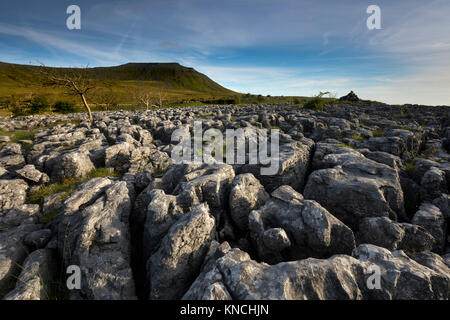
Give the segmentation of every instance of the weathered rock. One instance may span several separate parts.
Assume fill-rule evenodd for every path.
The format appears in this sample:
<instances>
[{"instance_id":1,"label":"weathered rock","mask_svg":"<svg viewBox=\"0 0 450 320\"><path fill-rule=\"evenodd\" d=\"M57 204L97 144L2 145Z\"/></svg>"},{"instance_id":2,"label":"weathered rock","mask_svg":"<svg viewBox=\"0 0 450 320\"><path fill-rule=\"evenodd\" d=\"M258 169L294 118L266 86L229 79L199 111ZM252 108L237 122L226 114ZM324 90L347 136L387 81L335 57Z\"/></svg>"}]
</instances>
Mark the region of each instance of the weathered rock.
<instances>
[{"instance_id":1,"label":"weathered rock","mask_svg":"<svg viewBox=\"0 0 450 320\"><path fill-rule=\"evenodd\" d=\"M105 165L108 167L112 167L121 172L125 172L128 168L127 169L129 158L134 147L127 142L122 143L118 144L108 147L105 151Z\"/></svg>"},{"instance_id":2,"label":"weathered rock","mask_svg":"<svg viewBox=\"0 0 450 320\"><path fill-rule=\"evenodd\" d=\"M351 90L349 94L348 92L348 94L344 96L339 98L340 101L348 101L352 102L359 101L359 99L357 95L352 91Z\"/></svg>"},{"instance_id":3,"label":"weathered rock","mask_svg":"<svg viewBox=\"0 0 450 320\"><path fill-rule=\"evenodd\" d=\"M347 256L337 256L327 260L309 259L292 262L286 262L271 266L251 260L248 254L237 249L233 249L218 259L208 276L203 278L204 286L209 283L215 283L226 288L233 299L246 300L281 300L326 299L362 299L362 294L358 287L358 283L354 273L362 276L364 271L362 263L355 259ZM198 295L190 298L203 298ZM326 274L328 277L320 276Z\"/></svg>"},{"instance_id":4,"label":"weathered rock","mask_svg":"<svg viewBox=\"0 0 450 320\"><path fill-rule=\"evenodd\" d=\"M450 219L450 195L448 194L444 194L438 198L434 199L432 203L437 207L438 207L443 214L446 219Z\"/></svg>"},{"instance_id":5,"label":"weathered rock","mask_svg":"<svg viewBox=\"0 0 450 320\"><path fill-rule=\"evenodd\" d=\"M58 224L58 250L67 265L74 264L80 266L82 283L79 294L82 298L111 300L122 299L135 299L135 291L130 262L131 249L130 242L129 217L133 200L133 190L129 189L126 182L122 181L114 183L107 179L99 178L88 182L69 198L65 202L65 211ZM86 187L87 193L83 194Z\"/></svg>"},{"instance_id":6,"label":"weathered rock","mask_svg":"<svg viewBox=\"0 0 450 320\"><path fill-rule=\"evenodd\" d=\"M380 290L368 290L366 294L368 299L382 299L405 300L417 299L420 300L445 299L449 299L449 279L448 274L439 273L429 268L425 267L411 259L402 251L397 251L391 252L383 248L370 245L361 245L353 251L352 256L362 261L366 261L380 268Z\"/></svg>"},{"instance_id":7,"label":"weathered rock","mask_svg":"<svg viewBox=\"0 0 450 320\"><path fill-rule=\"evenodd\" d=\"M6 211L0 211L0 231L6 231L22 224L30 224L37 223L39 218L39 205L35 204L23 204L15 207L15 208Z\"/></svg>"},{"instance_id":8,"label":"weathered rock","mask_svg":"<svg viewBox=\"0 0 450 320\"><path fill-rule=\"evenodd\" d=\"M367 243L386 248L390 250L403 250L409 252L417 252L432 249L435 243L435 239L427 230L420 226L406 223L399 223L392 221L386 217L375 217L373 218L366 218L362 220L359 226L359 231L357 235L357 239L359 244Z\"/></svg>"},{"instance_id":9,"label":"weathered rock","mask_svg":"<svg viewBox=\"0 0 450 320\"><path fill-rule=\"evenodd\" d=\"M311 258L298 261L280 263L276 265L269 265L251 260L248 254L237 249L231 249L216 260L214 264L210 263L208 272L203 272L186 295L189 299L212 298L219 298L209 294L210 290L204 290L214 284L217 287L224 287L233 299L269 300L288 299L286 300L321 299L331 300L378 299L448 299L448 275L432 270L417 263L409 258L400 251L391 252L386 249L370 245L363 245L353 250L353 257L342 255L337 255L325 260ZM381 288L371 290L367 285L373 265L379 266L381 274Z\"/></svg>"},{"instance_id":10,"label":"weathered rock","mask_svg":"<svg viewBox=\"0 0 450 320\"><path fill-rule=\"evenodd\" d=\"M248 174L242 174L235 177L232 184L229 199L229 204L231 217L238 228L244 231L248 231L248 217L251 211L257 209L263 205L270 197L258 180L250 173Z\"/></svg>"},{"instance_id":11,"label":"weathered rock","mask_svg":"<svg viewBox=\"0 0 450 320\"><path fill-rule=\"evenodd\" d=\"M312 161L312 170L316 170L330 168L334 167L338 162L340 155L347 158L355 158L357 159L362 157L362 154L359 152L339 145L338 142L334 143L318 142L316 145L316 149ZM332 155L334 156L327 156Z\"/></svg>"},{"instance_id":12,"label":"weathered rock","mask_svg":"<svg viewBox=\"0 0 450 320\"><path fill-rule=\"evenodd\" d=\"M167 235L162 239L160 247L150 258L147 263L147 277L150 281L150 286L149 299L180 299L188 289L199 273L205 256L214 235L215 229L215 224L214 219L210 214L206 204L201 204L193 208L191 212L184 215L171 227Z\"/></svg>"},{"instance_id":13,"label":"weathered rock","mask_svg":"<svg viewBox=\"0 0 450 320\"><path fill-rule=\"evenodd\" d=\"M19 168L25 164L25 158L23 157L21 149L21 145L17 143L10 143L6 145L0 150L0 165L1 167L14 170Z\"/></svg>"},{"instance_id":14,"label":"weathered rock","mask_svg":"<svg viewBox=\"0 0 450 320\"><path fill-rule=\"evenodd\" d=\"M64 178L82 178L95 169L93 164L90 159L88 152L84 151L72 151L50 160L45 163L45 167L50 171L50 176L52 180L58 180Z\"/></svg>"},{"instance_id":15,"label":"weathered rock","mask_svg":"<svg viewBox=\"0 0 450 320\"><path fill-rule=\"evenodd\" d=\"M409 173L416 183L420 184L422 179L426 172L430 170L433 167L439 167L439 164L436 162L428 159L418 158L419 159L415 159L413 163L414 165L410 173Z\"/></svg>"},{"instance_id":16,"label":"weathered rock","mask_svg":"<svg viewBox=\"0 0 450 320\"><path fill-rule=\"evenodd\" d=\"M153 172L163 172L174 162L169 157L167 153L160 151L153 146L151 147L140 147L133 150L130 155L129 159L128 172L135 174L136 173L141 172L145 170ZM127 166L123 167L126 168Z\"/></svg>"},{"instance_id":17,"label":"weathered rock","mask_svg":"<svg viewBox=\"0 0 450 320\"><path fill-rule=\"evenodd\" d=\"M48 300L53 298L54 285L57 273L57 267L58 263L56 254L53 250L47 249L41 249L32 252L25 260L23 264L23 269L19 276L15 289L7 294L4 298L4 300Z\"/></svg>"},{"instance_id":18,"label":"weathered rock","mask_svg":"<svg viewBox=\"0 0 450 320\"><path fill-rule=\"evenodd\" d=\"M170 228L183 214L182 208L178 206L176 197L172 195L166 195L163 190L156 189L150 192L150 202L146 208L143 233L143 247L144 261L146 261L157 248L163 237L166 235Z\"/></svg>"},{"instance_id":19,"label":"weathered rock","mask_svg":"<svg viewBox=\"0 0 450 320\"><path fill-rule=\"evenodd\" d=\"M424 266L441 274L445 275L449 278L448 282L450 285L450 266L447 265L444 258L434 253L427 251L417 253L412 253L408 254L409 257L418 263Z\"/></svg>"},{"instance_id":20,"label":"weathered rock","mask_svg":"<svg viewBox=\"0 0 450 320\"><path fill-rule=\"evenodd\" d=\"M316 202L309 200L303 200L291 187L285 186L274 191L270 200L260 209L252 211L249 217L249 226L253 243L257 249L260 259L272 264L288 260L296 260L311 257L323 258L340 253L350 253L355 246L354 234L351 230Z\"/></svg>"},{"instance_id":21,"label":"weathered rock","mask_svg":"<svg viewBox=\"0 0 450 320\"><path fill-rule=\"evenodd\" d=\"M433 249L437 252L441 252L444 248L446 241L446 225L445 220L441 211L435 206L426 202L425 204L421 205L419 211L416 212L412 219L412 223L419 225L423 227L434 237L435 241L435 245Z\"/></svg>"},{"instance_id":22,"label":"weathered rock","mask_svg":"<svg viewBox=\"0 0 450 320\"><path fill-rule=\"evenodd\" d=\"M27 183L23 180L19 179L13 180L0 180L0 211L16 208L24 203L26 198L26 194L28 187Z\"/></svg>"},{"instance_id":23,"label":"weathered rock","mask_svg":"<svg viewBox=\"0 0 450 320\"><path fill-rule=\"evenodd\" d=\"M60 192L45 197L43 200L42 208L42 212L44 215L49 214L56 212L61 211L63 207L63 203L65 194L64 192Z\"/></svg>"},{"instance_id":24,"label":"weathered rock","mask_svg":"<svg viewBox=\"0 0 450 320\"><path fill-rule=\"evenodd\" d=\"M50 240L52 236L52 231L49 229L41 229L43 230L39 230L29 233L24 239L24 244L28 247L36 250L45 247L46 245Z\"/></svg>"},{"instance_id":25,"label":"weathered rock","mask_svg":"<svg viewBox=\"0 0 450 320\"><path fill-rule=\"evenodd\" d=\"M83 206L87 206L92 203L99 198L99 197L105 190L108 187L112 184L112 180L105 178L95 178L87 181L79 185L71 196L64 201L63 205L64 210L68 212L73 212L79 210Z\"/></svg>"},{"instance_id":26,"label":"weathered rock","mask_svg":"<svg viewBox=\"0 0 450 320\"><path fill-rule=\"evenodd\" d=\"M213 241L208 251L200 274L183 297L184 300L231 300L232 298L229 293L223 282L223 278L217 267L216 260L222 257L232 249L226 241L219 245L219 242Z\"/></svg>"},{"instance_id":27,"label":"weathered rock","mask_svg":"<svg viewBox=\"0 0 450 320\"><path fill-rule=\"evenodd\" d=\"M367 147L372 151L380 151L392 154L401 157L407 150L402 139L396 136L392 136L388 137L372 137L368 139L367 143Z\"/></svg>"},{"instance_id":28,"label":"weathered rock","mask_svg":"<svg viewBox=\"0 0 450 320\"><path fill-rule=\"evenodd\" d=\"M173 131L174 131L180 128L180 127L173 123L169 121L165 121L160 123L157 129L155 130L154 135L155 138L160 140L167 144L171 142L172 136Z\"/></svg>"},{"instance_id":29,"label":"weathered rock","mask_svg":"<svg viewBox=\"0 0 450 320\"><path fill-rule=\"evenodd\" d=\"M314 171L309 178L304 193L305 198L315 200L326 208L339 219L347 225L357 230L360 220L366 217L389 217L393 220L396 220L398 215L404 216L404 206L403 193L401 188L400 181L397 171L388 166L363 157L358 159L352 158L338 162L341 164L331 169L325 169Z\"/></svg>"},{"instance_id":30,"label":"weathered rock","mask_svg":"<svg viewBox=\"0 0 450 320\"><path fill-rule=\"evenodd\" d=\"M362 152L364 155L366 157L377 162L388 165L389 166L398 171L402 168L403 168L402 159L397 156L393 155L389 153L379 151L375 151L373 152Z\"/></svg>"},{"instance_id":31,"label":"weathered rock","mask_svg":"<svg viewBox=\"0 0 450 320\"><path fill-rule=\"evenodd\" d=\"M449 253L450 239L445 221L449 217L450 157L448 150L450 138L448 107L430 107L413 105L395 106L361 100L351 102L327 101L326 111L308 110L291 103L206 106L151 110L128 110L94 113L94 124L89 124L84 114L45 115L0 119L0 129L14 134L14 130L38 129L33 139L12 143L1 136L0 166L0 296L21 285L16 281L28 252L40 248L59 250L58 275L71 263L82 265L82 290L71 291L71 299L109 299L142 298L161 289L165 296L189 299L237 299L241 298L314 299L448 299L449 254L439 256L426 250L430 249L440 254ZM258 164L251 164L247 153L244 164L196 163L171 164L170 155L178 141L170 141L174 129L182 129L190 138L195 121L201 119L203 129L242 129L247 140L246 153L254 141L253 129L279 128L280 155L276 162L281 165L275 174L266 176L260 171L269 165L261 157ZM51 182L71 176L85 177L94 168L107 167L117 177L93 179L77 185L71 196L64 201L66 193L46 196L40 206L24 204L26 193L35 192L45 180L45 173L53 177ZM198 234L200 228L188 229L186 218L201 203L207 203L210 210L207 220L215 220L211 237L223 245ZM412 259L407 258L399 251L392 252L366 244L354 251L355 257L344 255L329 257L342 249L349 254L354 245L353 234L332 219L339 219L355 230L359 243L370 242L392 249L403 249ZM369 290L366 282L377 266L381 267L381 289ZM313 202L304 181L311 172L324 180L315 186ZM32 284L14 296L39 297L37 283L28 281ZM264 218L254 222L258 232L248 232L248 217L265 210ZM423 203L434 204L443 214L416 212ZM176 226L180 230L182 246L169 233ZM155 267L153 277L145 269L152 256ZM248 184L240 175L234 180L235 175L250 173L255 177ZM364 250L371 258L366 261L354 258ZM249 260L250 256L255 259L278 264L270 265ZM171 270L170 261L175 261L177 270L168 272L160 270ZM442 238L439 247L430 245L436 238ZM189 252L195 247L205 255ZM109 196L108 191L116 188L120 190ZM277 139L271 136L267 141L270 145ZM156 253L166 256L168 260L157 258ZM190 254L178 254L180 247ZM134 202L134 192L141 195ZM39 222L47 222L44 230ZM261 260L261 251L268 255ZM272 192L270 199L264 191Z\"/></svg>"},{"instance_id":32,"label":"weathered rock","mask_svg":"<svg viewBox=\"0 0 450 320\"><path fill-rule=\"evenodd\" d=\"M235 175L232 167L227 164L221 164L213 165L203 164L198 167L194 164L193 170L186 173L181 180L173 192L177 196L179 205L186 211L190 210L194 206L203 202L207 202L211 212L216 219L220 221L220 216L224 211L227 202L232 181Z\"/></svg>"},{"instance_id":33,"label":"weathered rock","mask_svg":"<svg viewBox=\"0 0 450 320\"><path fill-rule=\"evenodd\" d=\"M283 185L291 185L295 190L300 191L303 189L308 168L309 167L314 147L314 141L310 139L305 138L300 141L286 144L280 146L279 153L278 170L275 175L265 175L261 174L261 165L255 165L247 164L240 167L238 173L251 173L258 179L268 192L271 192Z\"/></svg>"},{"instance_id":34,"label":"weathered rock","mask_svg":"<svg viewBox=\"0 0 450 320\"><path fill-rule=\"evenodd\" d=\"M410 131L401 129L390 129L383 136L379 137L373 137L367 140L365 144L371 151L380 151L389 153L400 157L411 154L411 152L417 152L421 142L420 136L417 136Z\"/></svg>"},{"instance_id":35,"label":"weathered rock","mask_svg":"<svg viewBox=\"0 0 450 320\"><path fill-rule=\"evenodd\" d=\"M441 194L448 192L447 188L447 184L445 172L435 167L432 167L426 172L422 178L421 183L421 199L424 201L431 201L441 196Z\"/></svg>"},{"instance_id":36,"label":"weathered rock","mask_svg":"<svg viewBox=\"0 0 450 320\"><path fill-rule=\"evenodd\" d=\"M4 168L0 166L0 180L2 180L10 178L10 172Z\"/></svg>"},{"instance_id":37,"label":"weathered rock","mask_svg":"<svg viewBox=\"0 0 450 320\"><path fill-rule=\"evenodd\" d=\"M285 249L290 247L292 245L290 240L285 230L281 228L271 228L266 230L265 230L261 236L261 239L264 245L268 250L273 251L278 251L280 252Z\"/></svg>"},{"instance_id":38,"label":"weathered rock","mask_svg":"<svg viewBox=\"0 0 450 320\"><path fill-rule=\"evenodd\" d=\"M15 228L5 231L0 232L0 295L3 295L12 290L16 281L16 276L18 276L21 270L20 268L29 251L27 247L23 242L24 238L31 232L38 230L41 226L34 224L24 224Z\"/></svg>"},{"instance_id":39,"label":"weathered rock","mask_svg":"<svg viewBox=\"0 0 450 320\"><path fill-rule=\"evenodd\" d=\"M442 256L444 262L447 266L448 267L450 268L450 253L448 253Z\"/></svg>"},{"instance_id":40,"label":"weathered rock","mask_svg":"<svg viewBox=\"0 0 450 320\"><path fill-rule=\"evenodd\" d=\"M16 173L20 175L23 178L31 182L40 184L47 183L49 180L49 176L48 178L47 174L41 172L34 167L36 166L29 164L31 165L27 165L22 168L18 170L16 170Z\"/></svg>"}]
</instances>

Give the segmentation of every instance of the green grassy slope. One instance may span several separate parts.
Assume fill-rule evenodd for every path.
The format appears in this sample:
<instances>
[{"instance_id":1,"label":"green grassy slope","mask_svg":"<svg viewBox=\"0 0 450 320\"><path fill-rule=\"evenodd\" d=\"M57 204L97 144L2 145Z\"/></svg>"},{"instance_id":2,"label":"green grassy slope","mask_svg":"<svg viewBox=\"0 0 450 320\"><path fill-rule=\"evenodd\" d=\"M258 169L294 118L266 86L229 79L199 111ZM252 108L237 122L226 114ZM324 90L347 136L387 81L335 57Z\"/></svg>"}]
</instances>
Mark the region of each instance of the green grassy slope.
<instances>
[{"instance_id":1,"label":"green grassy slope","mask_svg":"<svg viewBox=\"0 0 450 320\"><path fill-rule=\"evenodd\" d=\"M97 86L113 89L120 103L133 103L134 99L132 93L135 88L144 87L155 92L161 91L165 93L169 100L176 100L206 98L220 98L232 96L239 94L221 86L206 76L193 69L182 66L177 63L129 63L121 66L90 68L88 72L90 78L95 80ZM33 93L45 96L51 101L60 99L76 101L67 97L61 88L41 87L37 66L10 64L0 62L0 97L7 97L13 94ZM73 70L69 68L57 68L62 71Z\"/></svg>"}]
</instances>

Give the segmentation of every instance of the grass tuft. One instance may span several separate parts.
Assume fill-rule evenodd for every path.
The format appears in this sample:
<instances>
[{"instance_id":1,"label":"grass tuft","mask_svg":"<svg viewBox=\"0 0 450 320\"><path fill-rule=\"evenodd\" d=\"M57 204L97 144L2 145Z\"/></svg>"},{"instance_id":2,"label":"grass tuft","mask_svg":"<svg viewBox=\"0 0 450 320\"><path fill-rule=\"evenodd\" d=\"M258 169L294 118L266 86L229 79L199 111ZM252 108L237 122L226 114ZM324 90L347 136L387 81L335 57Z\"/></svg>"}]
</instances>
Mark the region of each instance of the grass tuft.
<instances>
[{"instance_id":1,"label":"grass tuft","mask_svg":"<svg viewBox=\"0 0 450 320\"><path fill-rule=\"evenodd\" d=\"M384 135L385 133L386 132L382 129L378 129L372 132L374 138L375 137L380 137Z\"/></svg>"},{"instance_id":2,"label":"grass tuft","mask_svg":"<svg viewBox=\"0 0 450 320\"><path fill-rule=\"evenodd\" d=\"M93 178L104 177L117 177L119 176L116 172L104 167L93 170L89 174L82 178L65 178L60 181L53 184L48 185L44 185L28 194L27 203L38 204L42 202L45 197L58 193L62 193L62 201L68 198L73 192L76 186L85 181L89 180Z\"/></svg>"},{"instance_id":3,"label":"grass tuft","mask_svg":"<svg viewBox=\"0 0 450 320\"><path fill-rule=\"evenodd\" d=\"M410 161L412 162L407 162L405 166L405 171L408 173L412 172L414 170L415 166L414 162Z\"/></svg>"},{"instance_id":4,"label":"grass tuft","mask_svg":"<svg viewBox=\"0 0 450 320\"><path fill-rule=\"evenodd\" d=\"M342 147L351 149L356 150L359 148L355 147L354 147L344 143L340 144L339 143L338 147Z\"/></svg>"},{"instance_id":5,"label":"grass tuft","mask_svg":"<svg viewBox=\"0 0 450 320\"><path fill-rule=\"evenodd\" d=\"M359 141L364 141L364 137L362 135L358 134L355 134L351 136L351 139Z\"/></svg>"},{"instance_id":6,"label":"grass tuft","mask_svg":"<svg viewBox=\"0 0 450 320\"><path fill-rule=\"evenodd\" d=\"M35 134L39 131L36 129L33 130L24 130L8 131L0 130L0 136L9 136L10 138L10 142L17 143L21 140L33 140Z\"/></svg>"}]
</instances>

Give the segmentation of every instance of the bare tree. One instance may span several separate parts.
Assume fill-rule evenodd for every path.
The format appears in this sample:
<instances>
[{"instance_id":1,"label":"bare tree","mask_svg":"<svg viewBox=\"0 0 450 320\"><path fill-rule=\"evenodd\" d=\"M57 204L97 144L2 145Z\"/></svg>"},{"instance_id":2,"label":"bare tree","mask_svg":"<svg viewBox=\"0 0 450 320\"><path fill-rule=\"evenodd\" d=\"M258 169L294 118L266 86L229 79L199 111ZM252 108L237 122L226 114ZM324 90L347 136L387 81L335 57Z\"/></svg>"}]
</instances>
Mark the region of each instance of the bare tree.
<instances>
[{"instance_id":1,"label":"bare tree","mask_svg":"<svg viewBox=\"0 0 450 320\"><path fill-rule=\"evenodd\" d=\"M152 107L154 106L153 101L154 101L154 97L152 93L149 89L143 88L139 89L136 89L134 92L134 96L135 98L138 102L146 107L146 110L148 110Z\"/></svg>"},{"instance_id":2,"label":"bare tree","mask_svg":"<svg viewBox=\"0 0 450 320\"><path fill-rule=\"evenodd\" d=\"M42 63L39 72L43 80L43 85L48 86L61 87L65 89L67 94L80 97L88 114L89 120L92 124L93 119L91 110L87 102L86 97L89 91L90 91L96 88L92 80L88 76L88 66L84 68L70 69L61 69L45 67Z\"/></svg>"},{"instance_id":3,"label":"bare tree","mask_svg":"<svg viewBox=\"0 0 450 320\"><path fill-rule=\"evenodd\" d=\"M166 92L162 92L160 89L158 92L158 96L157 96L159 104L159 108L162 108L163 107L163 103L167 98L167 94Z\"/></svg>"},{"instance_id":4,"label":"bare tree","mask_svg":"<svg viewBox=\"0 0 450 320\"><path fill-rule=\"evenodd\" d=\"M97 106L98 106L104 110L108 112L108 108L113 106L117 104L117 97L112 88L104 89L106 88L100 88L96 90L95 91L95 99Z\"/></svg>"}]
</instances>

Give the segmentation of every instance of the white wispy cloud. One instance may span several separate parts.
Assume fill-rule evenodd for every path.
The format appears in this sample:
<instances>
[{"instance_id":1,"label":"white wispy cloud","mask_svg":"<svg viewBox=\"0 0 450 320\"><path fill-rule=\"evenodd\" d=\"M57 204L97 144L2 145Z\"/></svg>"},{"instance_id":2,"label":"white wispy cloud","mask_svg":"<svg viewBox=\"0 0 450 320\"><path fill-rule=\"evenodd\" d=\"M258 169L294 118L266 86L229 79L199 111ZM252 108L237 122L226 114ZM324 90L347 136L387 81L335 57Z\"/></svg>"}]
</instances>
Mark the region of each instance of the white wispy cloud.
<instances>
[{"instance_id":1,"label":"white wispy cloud","mask_svg":"<svg viewBox=\"0 0 450 320\"><path fill-rule=\"evenodd\" d=\"M64 51L68 53L96 60L96 62L104 61L105 59L110 61L125 60L122 56L99 49L94 46L87 45L64 38L52 35L44 32L40 32L30 28L25 27L13 26L0 23L0 33L22 37L39 44L44 45Z\"/></svg>"},{"instance_id":2,"label":"white wispy cloud","mask_svg":"<svg viewBox=\"0 0 450 320\"><path fill-rule=\"evenodd\" d=\"M0 34L26 39L51 51L49 62L64 62L64 56L77 56L94 65L110 65L133 61L176 61L195 68L235 91L277 95L312 95L321 90L331 90L343 95L350 90L356 91L361 97L395 103L450 104L450 32L450 4L449 0L406 1L378 0L382 15L382 30L368 31L365 24L367 3L348 0L335 1L295 0L257 0L236 0L220 1L203 0L189 1L165 0L139 1L135 0L94 3L82 0L83 32L77 33L53 29L41 20L38 25L16 23L10 20L0 23ZM278 48L289 48L291 46L313 52L315 58L310 68L300 58L291 57L284 64L276 58ZM243 62L239 60L246 50L257 51L265 47L272 56L269 60L248 59ZM0 59L8 59L21 51L3 44ZM26 21L33 12L24 12L22 20Z\"/></svg>"}]
</instances>

